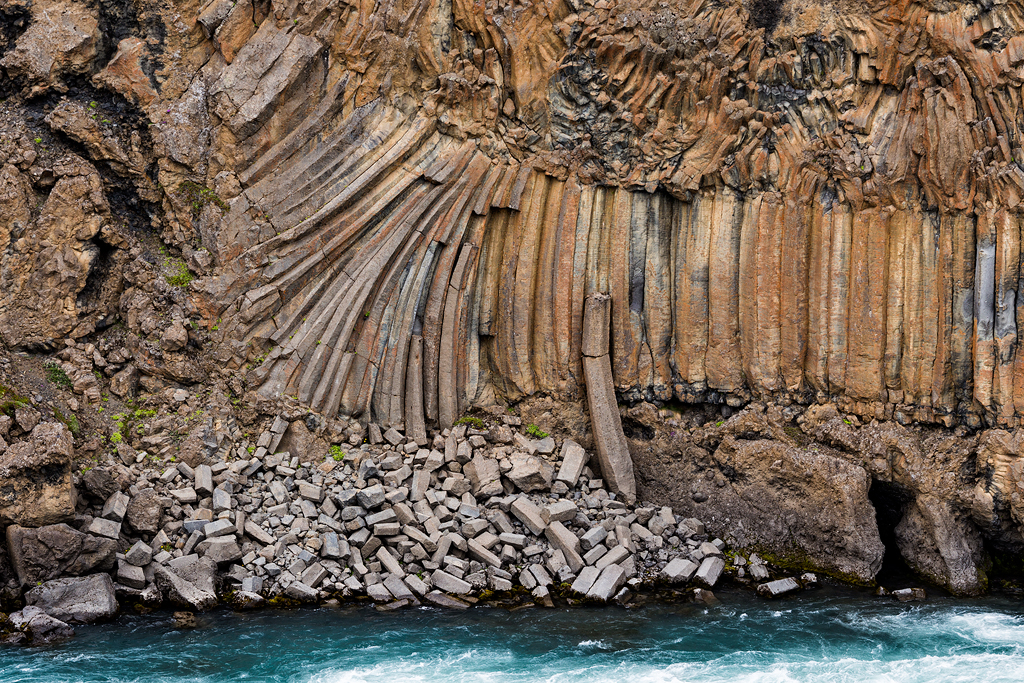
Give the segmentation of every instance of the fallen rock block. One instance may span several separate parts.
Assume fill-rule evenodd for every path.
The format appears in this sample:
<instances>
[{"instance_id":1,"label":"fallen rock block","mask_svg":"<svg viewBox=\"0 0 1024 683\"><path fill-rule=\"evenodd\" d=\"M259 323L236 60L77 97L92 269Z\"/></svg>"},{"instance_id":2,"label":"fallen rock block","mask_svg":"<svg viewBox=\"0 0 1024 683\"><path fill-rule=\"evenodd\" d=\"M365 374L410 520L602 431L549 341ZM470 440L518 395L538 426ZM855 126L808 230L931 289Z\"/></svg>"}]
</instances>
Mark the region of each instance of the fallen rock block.
<instances>
[{"instance_id":1,"label":"fallen rock block","mask_svg":"<svg viewBox=\"0 0 1024 683\"><path fill-rule=\"evenodd\" d=\"M710 557L704 559L696 573L695 577L697 581L708 588L713 588L717 582L725 566L724 560L719 557Z\"/></svg>"},{"instance_id":2,"label":"fallen rock block","mask_svg":"<svg viewBox=\"0 0 1024 683\"><path fill-rule=\"evenodd\" d=\"M763 597L772 598L779 597L788 593L799 590L800 587L794 578L785 578L758 585L757 590L758 594Z\"/></svg>"},{"instance_id":3,"label":"fallen rock block","mask_svg":"<svg viewBox=\"0 0 1024 683\"><path fill-rule=\"evenodd\" d=\"M613 597L623 585L626 579L626 572L620 565L610 565L603 569L594 584L587 593L587 597L596 600L607 601Z\"/></svg>"},{"instance_id":4,"label":"fallen rock block","mask_svg":"<svg viewBox=\"0 0 1024 683\"><path fill-rule=\"evenodd\" d=\"M673 583L684 583L691 580L699 567L696 563L684 558L675 558L666 565L662 572L664 578Z\"/></svg>"},{"instance_id":5,"label":"fallen rock block","mask_svg":"<svg viewBox=\"0 0 1024 683\"><path fill-rule=\"evenodd\" d=\"M436 590L428 593L424 596L427 601L437 606L453 609L467 609L471 606L464 601Z\"/></svg>"},{"instance_id":6,"label":"fallen rock block","mask_svg":"<svg viewBox=\"0 0 1024 683\"><path fill-rule=\"evenodd\" d=\"M75 493L71 477L72 435L62 423L43 422L31 431L31 439L12 444L0 453L0 479L4 484L0 489L0 527L16 524L28 527L35 527L73 521L75 513Z\"/></svg>"},{"instance_id":7,"label":"fallen rock block","mask_svg":"<svg viewBox=\"0 0 1024 683\"><path fill-rule=\"evenodd\" d=\"M38 607L30 605L21 610L10 615L11 626L17 631L6 638L6 642L36 646L49 644L61 641L74 636L74 629L66 623L50 616Z\"/></svg>"},{"instance_id":8,"label":"fallen rock block","mask_svg":"<svg viewBox=\"0 0 1024 683\"><path fill-rule=\"evenodd\" d=\"M117 614L118 609L113 582L108 574L95 574L87 577L68 577L48 581L28 591L25 597L27 604L38 607L50 616L63 622L85 624L112 617Z\"/></svg>"}]
</instances>

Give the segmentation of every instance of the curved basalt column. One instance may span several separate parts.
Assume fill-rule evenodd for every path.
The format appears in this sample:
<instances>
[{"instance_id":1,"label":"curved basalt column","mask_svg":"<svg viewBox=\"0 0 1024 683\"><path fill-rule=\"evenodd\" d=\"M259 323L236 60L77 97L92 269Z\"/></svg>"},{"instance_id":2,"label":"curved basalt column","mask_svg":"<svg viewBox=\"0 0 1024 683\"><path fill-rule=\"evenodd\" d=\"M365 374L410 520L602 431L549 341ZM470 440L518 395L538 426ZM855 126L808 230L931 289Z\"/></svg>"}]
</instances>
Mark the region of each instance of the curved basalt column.
<instances>
[{"instance_id":1,"label":"curved basalt column","mask_svg":"<svg viewBox=\"0 0 1024 683\"><path fill-rule=\"evenodd\" d=\"M597 291L612 298L610 362L618 399L727 402L734 407L759 396L798 401L837 400L846 411L873 418L1015 426L1024 408L1024 363L1017 349L1021 219L1020 82L1024 82L1024 18L1016 4L995 5L984 12L877 1L845 14L814 7L762 27L740 3L691 3L672 10L635 3L562 4L511 10L452 3L453 24L439 21L435 6L412 2L404 11L423 20L391 42L390 11L349 7L344 17L360 30L342 38L307 17L281 29L267 19L210 82L221 148L233 143L240 191L214 232L218 285L231 366L254 365L252 379L265 396L290 395L318 410L414 428L449 424L471 406L543 393L567 400L581 399L583 301Z\"/></svg>"}]
</instances>

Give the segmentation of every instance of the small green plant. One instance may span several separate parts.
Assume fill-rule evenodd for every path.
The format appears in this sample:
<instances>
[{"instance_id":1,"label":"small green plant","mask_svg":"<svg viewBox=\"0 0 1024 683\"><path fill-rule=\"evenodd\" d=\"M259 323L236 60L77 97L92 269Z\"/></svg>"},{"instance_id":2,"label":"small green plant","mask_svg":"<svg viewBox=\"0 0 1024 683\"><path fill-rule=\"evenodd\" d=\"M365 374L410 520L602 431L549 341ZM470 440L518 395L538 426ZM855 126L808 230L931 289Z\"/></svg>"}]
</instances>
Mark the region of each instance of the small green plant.
<instances>
[{"instance_id":1,"label":"small green plant","mask_svg":"<svg viewBox=\"0 0 1024 683\"><path fill-rule=\"evenodd\" d=\"M96 109L98 105L99 104L95 101L91 101L88 106L92 109Z\"/></svg>"},{"instance_id":2,"label":"small green plant","mask_svg":"<svg viewBox=\"0 0 1024 683\"><path fill-rule=\"evenodd\" d=\"M189 203L192 214L194 218L198 217L207 205L212 204L218 207L222 212L226 213L229 209L228 205L210 189L192 181L186 180L181 183L177 189L176 194L184 200Z\"/></svg>"},{"instance_id":3,"label":"small green plant","mask_svg":"<svg viewBox=\"0 0 1024 683\"><path fill-rule=\"evenodd\" d=\"M185 288L196 278L181 258L165 258L164 267L170 271L165 277L165 281L171 286Z\"/></svg>"},{"instance_id":4,"label":"small green plant","mask_svg":"<svg viewBox=\"0 0 1024 683\"><path fill-rule=\"evenodd\" d=\"M346 455L339 445L332 445L329 450L329 454L335 461L339 461L343 460Z\"/></svg>"},{"instance_id":5,"label":"small green plant","mask_svg":"<svg viewBox=\"0 0 1024 683\"><path fill-rule=\"evenodd\" d=\"M51 384L70 391L73 387L73 383L60 365L53 361L47 361L44 365L47 379Z\"/></svg>"},{"instance_id":6,"label":"small green plant","mask_svg":"<svg viewBox=\"0 0 1024 683\"><path fill-rule=\"evenodd\" d=\"M42 142L42 138L38 137L37 136L34 140L35 143L37 144L41 144Z\"/></svg>"},{"instance_id":7,"label":"small green plant","mask_svg":"<svg viewBox=\"0 0 1024 683\"><path fill-rule=\"evenodd\" d=\"M156 416L157 412L155 409L136 409L134 412L134 417L137 419L143 418L152 417Z\"/></svg>"},{"instance_id":8,"label":"small green plant","mask_svg":"<svg viewBox=\"0 0 1024 683\"><path fill-rule=\"evenodd\" d=\"M66 417L65 423L71 433L76 436L80 434L81 430L79 422L76 415L72 413Z\"/></svg>"},{"instance_id":9,"label":"small green plant","mask_svg":"<svg viewBox=\"0 0 1024 683\"><path fill-rule=\"evenodd\" d=\"M103 413L104 411L104 407L102 406L100 406L96 408L97 413Z\"/></svg>"},{"instance_id":10,"label":"small green plant","mask_svg":"<svg viewBox=\"0 0 1024 683\"><path fill-rule=\"evenodd\" d=\"M531 423L527 427L526 431L531 437L542 439L548 436L548 433L544 432L536 425Z\"/></svg>"},{"instance_id":11,"label":"small green plant","mask_svg":"<svg viewBox=\"0 0 1024 683\"><path fill-rule=\"evenodd\" d=\"M455 426L466 425L475 429L483 429L485 426L484 422L479 418L468 416L464 416L455 421Z\"/></svg>"},{"instance_id":12,"label":"small green plant","mask_svg":"<svg viewBox=\"0 0 1024 683\"><path fill-rule=\"evenodd\" d=\"M110 442L113 444L121 443L123 439L122 433L120 431L116 431L111 434L110 438Z\"/></svg>"}]
</instances>

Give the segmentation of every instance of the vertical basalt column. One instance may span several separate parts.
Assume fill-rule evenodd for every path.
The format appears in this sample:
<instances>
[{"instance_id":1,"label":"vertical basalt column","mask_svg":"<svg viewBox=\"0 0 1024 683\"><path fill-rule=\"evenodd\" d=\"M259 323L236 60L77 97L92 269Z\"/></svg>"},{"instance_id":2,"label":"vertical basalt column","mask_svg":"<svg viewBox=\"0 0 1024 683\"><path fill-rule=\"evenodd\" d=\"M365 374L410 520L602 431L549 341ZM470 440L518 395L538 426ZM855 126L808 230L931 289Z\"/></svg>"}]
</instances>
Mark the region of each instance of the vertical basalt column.
<instances>
[{"instance_id":1,"label":"vertical basalt column","mask_svg":"<svg viewBox=\"0 0 1024 683\"><path fill-rule=\"evenodd\" d=\"M422 336L413 334L410 339L405 392L405 408L404 413L406 431L409 437L424 447L428 442L424 418L423 399L423 385L422 366L423 344Z\"/></svg>"},{"instance_id":2,"label":"vertical basalt column","mask_svg":"<svg viewBox=\"0 0 1024 683\"><path fill-rule=\"evenodd\" d=\"M632 462L623 430L616 400L609 348L612 297L606 294L596 293L587 297L584 304L583 333L581 351L588 404L602 476L614 492L631 504L636 498L636 486Z\"/></svg>"}]
</instances>

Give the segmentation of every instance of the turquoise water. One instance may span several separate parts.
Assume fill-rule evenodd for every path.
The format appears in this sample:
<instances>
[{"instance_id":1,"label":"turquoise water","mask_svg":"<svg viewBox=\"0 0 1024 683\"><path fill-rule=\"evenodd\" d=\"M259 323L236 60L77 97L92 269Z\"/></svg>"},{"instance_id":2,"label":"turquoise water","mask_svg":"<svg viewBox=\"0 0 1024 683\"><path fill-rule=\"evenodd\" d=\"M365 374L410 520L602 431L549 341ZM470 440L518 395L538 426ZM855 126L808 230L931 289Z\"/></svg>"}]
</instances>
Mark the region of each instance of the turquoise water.
<instances>
[{"instance_id":1,"label":"turquoise water","mask_svg":"<svg viewBox=\"0 0 1024 683\"><path fill-rule=\"evenodd\" d=\"M1024 601L1007 597L970 600L937 599L915 604L901 604L850 592L825 589L769 603L743 593L723 592L721 606L666 605L627 610L619 608L529 609L512 612L486 607L456 613L427 608L382 614L368 608L316 609L248 614L217 613L202 615L196 631L174 631L169 614L124 617L112 624L78 628L77 636L66 644L44 649L0 649L0 680L4 683L74 681L219 682L228 681L283 681L299 683L346 683L442 681L471 682L541 681L555 683L614 681L671 683L684 681L761 682L810 681L869 682L1024 681Z\"/></svg>"}]
</instances>

